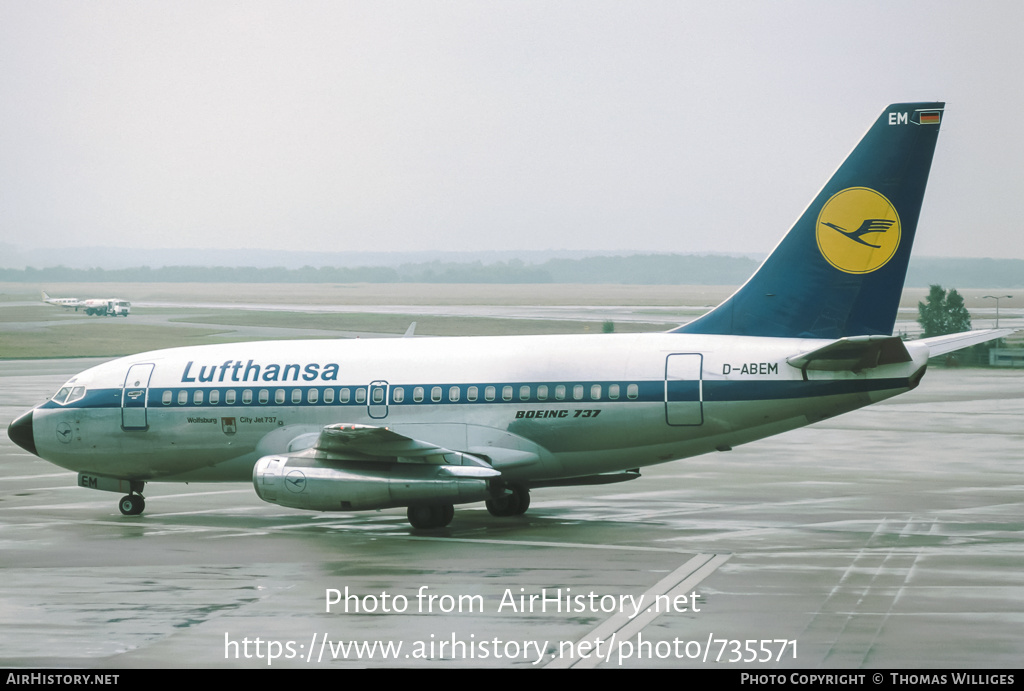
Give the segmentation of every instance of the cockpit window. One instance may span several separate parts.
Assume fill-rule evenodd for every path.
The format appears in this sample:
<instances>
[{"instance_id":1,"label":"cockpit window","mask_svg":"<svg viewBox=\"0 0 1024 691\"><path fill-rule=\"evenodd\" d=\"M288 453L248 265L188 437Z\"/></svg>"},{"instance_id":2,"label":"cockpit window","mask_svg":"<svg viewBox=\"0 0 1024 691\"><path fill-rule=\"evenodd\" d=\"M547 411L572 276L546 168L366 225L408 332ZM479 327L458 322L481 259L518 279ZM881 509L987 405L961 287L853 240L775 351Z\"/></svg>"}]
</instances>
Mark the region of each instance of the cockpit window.
<instances>
[{"instance_id":1,"label":"cockpit window","mask_svg":"<svg viewBox=\"0 0 1024 691\"><path fill-rule=\"evenodd\" d=\"M51 400L61 405L66 405L84 398L86 394L86 387L71 387L65 386L60 389L52 398Z\"/></svg>"}]
</instances>

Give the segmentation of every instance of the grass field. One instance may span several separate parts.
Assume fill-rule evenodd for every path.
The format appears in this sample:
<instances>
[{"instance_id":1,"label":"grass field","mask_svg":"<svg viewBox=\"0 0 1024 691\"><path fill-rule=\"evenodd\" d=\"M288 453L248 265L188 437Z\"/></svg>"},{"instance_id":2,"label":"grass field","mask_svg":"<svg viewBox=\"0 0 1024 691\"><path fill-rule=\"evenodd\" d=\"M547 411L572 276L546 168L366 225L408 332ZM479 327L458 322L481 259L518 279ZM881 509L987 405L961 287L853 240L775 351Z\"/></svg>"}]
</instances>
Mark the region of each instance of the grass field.
<instances>
[{"instance_id":1,"label":"grass field","mask_svg":"<svg viewBox=\"0 0 1024 691\"><path fill-rule=\"evenodd\" d=\"M180 307L134 306L128 318L94 317L42 303L34 286L0 283L0 359L10 359L124 355L160 348L262 339L330 338L357 335L403 334L415 320L417 336L477 336L531 334L597 333L603 329L600 322L563 319L524 319L453 316L411 315L398 311L386 313L344 313L323 311L235 309L232 304L303 305L315 306L336 305L516 305L591 305L676 304L667 290L655 291L655 302L643 303L635 286L487 286L406 285L356 285L350 286L276 285L118 284L58 286L48 293L55 296L121 296L136 302L160 302L185 305ZM622 322L615 325L616 332L659 331L667 327L662 323ZM191 304L216 302L226 307L187 307ZM702 313L703 306L680 312ZM688 297L703 296L699 290Z\"/></svg>"},{"instance_id":2,"label":"grass field","mask_svg":"<svg viewBox=\"0 0 1024 691\"><path fill-rule=\"evenodd\" d=\"M49 326L41 329L28 331L0 331L0 359L22 359L126 355L159 348L217 342L215 338L218 334L224 334L223 330L192 328L173 328L135 324L78 323L57 327ZM5 311L0 307L0 316Z\"/></svg>"},{"instance_id":3,"label":"grass field","mask_svg":"<svg viewBox=\"0 0 1024 691\"><path fill-rule=\"evenodd\" d=\"M516 319L361 313L313 313L247 310L243 311L222 310L205 316L196 316L171 319L172 322L301 329L313 329L329 331L402 334L412 322L416 322L415 335L448 336L479 336L533 334L559 334L599 332L602 325L591 322L564 320ZM663 324L655 323L624 322L616 325L616 332L640 332L664 330Z\"/></svg>"},{"instance_id":4,"label":"grass field","mask_svg":"<svg viewBox=\"0 0 1024 691\"><path fill-rule=\"evenodd\" d=\"M579 305L670 306L681 305L714 306L736 289L732 286L674 286L550 284L346 284L263 284L144 283L136 284L110 283L25 284L0 282L0 302L9 301L39 300L42 289L54 297L120 297L135 302L233 303L299 304L314 305Z\"/></svg>"},{"instance_id":5,"label":"grass field","mask_svg":"<svg viewBox=\"0 0 1024 691\"><path fill-rule=\"evenodd\" d=\"M635 317L666 314L657 310L667 307L684 322L725 299L736 288L729 286L540 285L350 284L72 284L46 285L0 283L0 359L125 355L159 348L264 339L325 338L358 335L402 334L414 320L418 336L469 336L529 334L600 333L602 322L565 319L525 319L405 314L400 306L543 306L628 308ZM40 302L42 288L55 297L119 296L135 303L128 319L91 317ZM653 321L616 321L615 331L663 331L666 323ZM301 308L331 306L382 306L382 313L305 311ZM992 302L981 299L993 290L963 291L969 308L992 308ZM928 294L924 287L905 290L901 306L911 310ZM242 304L295 305L293 310L238 309ZM1019 310L1024 305L1024 295L1001 301L1003 310ZM979 329L989 326L990 315L977 320ZM149 306L136 303L162 303L176 306Z\"/></svg>"}]
</instances>

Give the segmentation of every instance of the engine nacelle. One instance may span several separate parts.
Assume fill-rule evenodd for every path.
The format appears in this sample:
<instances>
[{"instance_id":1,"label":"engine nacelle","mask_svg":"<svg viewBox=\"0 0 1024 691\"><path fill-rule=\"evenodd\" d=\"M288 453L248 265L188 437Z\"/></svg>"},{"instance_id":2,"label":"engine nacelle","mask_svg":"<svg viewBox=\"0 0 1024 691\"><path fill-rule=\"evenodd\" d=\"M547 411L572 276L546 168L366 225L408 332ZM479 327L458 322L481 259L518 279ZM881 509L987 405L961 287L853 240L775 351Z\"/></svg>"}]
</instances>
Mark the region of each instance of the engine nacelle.
<instances>
[{"instance_id":1,"label":"engine nacelle","mask_svg":"<svg viewBox=\"0 0 1024 691\"><path fill-rule=\"evenodd\" d=\"M415 463L343 461L328 462L306 455L270 455L260 459L253 468L253 482L257 495L265 501L288 507L311 510L334 511L372 510L421 504L459 504L491 499L490 482L502 475L499 471L484 465L439 465Z\"/></svg>"}]
</instances>

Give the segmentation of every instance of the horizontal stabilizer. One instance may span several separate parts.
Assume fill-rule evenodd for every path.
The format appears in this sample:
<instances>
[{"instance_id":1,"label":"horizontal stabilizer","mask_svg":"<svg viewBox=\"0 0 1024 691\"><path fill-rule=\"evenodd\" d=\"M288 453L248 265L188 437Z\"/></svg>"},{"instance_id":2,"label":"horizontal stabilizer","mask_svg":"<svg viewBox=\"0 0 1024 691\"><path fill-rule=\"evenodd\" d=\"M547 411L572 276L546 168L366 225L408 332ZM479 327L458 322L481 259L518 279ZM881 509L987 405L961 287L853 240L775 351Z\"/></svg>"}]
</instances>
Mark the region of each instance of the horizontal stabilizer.
<instances>
[{"instance_id":1,"label":"horizontal stabilizer","mask_svg":"<svg viewBox=\"0 0 1024 691\"><path fill-rule=\"evenodd\" d=\"M929 349L929 357L935 357L978 344L1005 337L1015 332L1015 329L989 329L985 330L977 330L920 339L913 343L926 343Z\"/></svg>"},{"instance_id":2,"label":"horizontal stabilizer","mask_svg":"<svg viewBox=\"0 0 1024 691\"><path fill-rule=\"evenodd\" d=\"M790 358L786 361L791 365L803 370L844 371L856 372L884 365L908 362L912 359L899 336L856 336L837 340L820 348Z\"/></svg>"}]
</instances>

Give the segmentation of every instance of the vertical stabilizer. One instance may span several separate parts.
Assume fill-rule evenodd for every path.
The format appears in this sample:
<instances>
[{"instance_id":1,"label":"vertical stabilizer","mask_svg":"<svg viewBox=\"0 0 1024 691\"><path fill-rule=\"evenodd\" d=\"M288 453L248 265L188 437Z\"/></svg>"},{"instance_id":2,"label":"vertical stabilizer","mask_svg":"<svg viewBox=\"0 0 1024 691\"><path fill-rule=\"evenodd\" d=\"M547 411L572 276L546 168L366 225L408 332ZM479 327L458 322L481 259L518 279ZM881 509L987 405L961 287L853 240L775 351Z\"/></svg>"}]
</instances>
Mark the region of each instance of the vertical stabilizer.
<instances>
[{"instance_id":1,"label":"vertical stabilizer","mask_svg":"<svg viewBox=\"0 0 1024 691\"><path fill-rule=\"evenodd\" d=\"M732 297L702 317L673 331L681 333L724 334L756 336L829 338L892 333L936 141L944 111L944 102L893 104L886 109L755 274Z\"/></svg>"}]
</instances>

